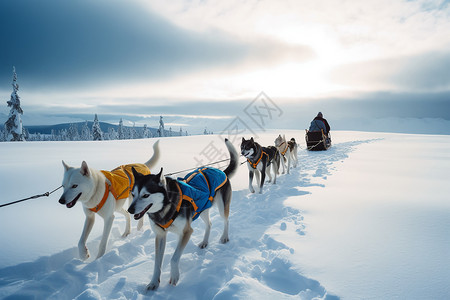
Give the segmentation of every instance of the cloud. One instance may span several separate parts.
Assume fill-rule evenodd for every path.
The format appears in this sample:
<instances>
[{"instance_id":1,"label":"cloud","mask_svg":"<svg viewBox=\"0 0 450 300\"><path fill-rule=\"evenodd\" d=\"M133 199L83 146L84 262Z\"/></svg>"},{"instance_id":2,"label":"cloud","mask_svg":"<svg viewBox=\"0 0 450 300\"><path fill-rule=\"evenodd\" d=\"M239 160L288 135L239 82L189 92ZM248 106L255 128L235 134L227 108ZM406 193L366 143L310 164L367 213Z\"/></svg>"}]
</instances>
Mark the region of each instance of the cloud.
<instances>
[{"instance_id":1,"label":"cloud","mask_svg":"<svg viewBox=\"0 0 450 300\"><path fill-rule=\"evenodd\" d=\"M332 71L330 76L333 81L337 83L350 86L357 90L382 90L426 92L443 91L450 89L450 70L448 67L450 64L450 53L446 52L429 52L416 55L389 58L369 61L345 65L339 67Z\"/></svg>"},{"instance_id":2,"label":"cloud","mask_svg":"<svg viewBox=\"0 0 450 300\"><path fill-rule=\"evenodd\" d=\"M234 41L224 34L219 33L202 35L179 28L155 14L143 9L138 5L130 1L67 1L47 0L37 1L15 0L0 1L0 35L2 39L0 70L0 80L10 82L12 65L15 65L23 80L27 80L29 85L68 85L79 84L91 86L100 85L106 81L132 80L142 77L160 79L184 72L214 65L234 64L247 54L248 50L244 44Z\"/></svg>"},{"instance_id":3,"label":"cloud","mask_svg":"<svg viewBox=\"0 0 450 300\"><path fill-rule=\"evenodd\" d=\"M141 81L160 81L197 71L218 68L228 68L244 62L268 63L274 60L287 58L304 59L313 55L309 48L300 46L286 47L275 41L254 39L250 41L244 41L220 30L211 30L201 33L179 27L151 10L145 9L137 1L90 1L86 0L72 1L45 0L39 1L12 0L0 1L0 35L5 42L0 49L0 81L2 85L10 82L12 66L16 66L21 81L29 87L53 89L58 86L64 88L90 88L105 85Z\"/></svg>"}]
</instances>

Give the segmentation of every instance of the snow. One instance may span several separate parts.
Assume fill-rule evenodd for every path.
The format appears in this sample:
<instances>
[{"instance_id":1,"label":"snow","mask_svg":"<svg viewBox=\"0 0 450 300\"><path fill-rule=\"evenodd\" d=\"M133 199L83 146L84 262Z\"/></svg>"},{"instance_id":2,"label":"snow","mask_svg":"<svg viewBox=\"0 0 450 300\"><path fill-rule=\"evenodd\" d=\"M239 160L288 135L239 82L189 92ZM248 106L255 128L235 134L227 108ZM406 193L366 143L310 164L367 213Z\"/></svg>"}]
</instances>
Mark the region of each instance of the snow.
<instances>
[{"instance_id":1,"label":"snow","mask_svg":"<svg viewBox=\"0 0 450 300\"><path fill-rule=\"evenodd\" d=\"M180 260L181 279L176 287L169 285L169 263L176 244L176 237L169 233L159 290L153 292L144 290L153 273L154 236L146 219L143 231L136 231L137 222L133 220L132 233L126 238L120 238L126 219L117 214L105 256L99 259L79 260L76 246L83 226L84 216L79 203L71 210L58 203L60 190L50 196L0 208L0 240L0 298L77 299L312 299L442 299L450 297L450 217L450 184L450 136L333 131L333 146L326 152L309 152L305 150L304 131L279 130L258 133L258 141L265 145L272 144L278 133L285 133L287 138L295 137L300 144L299 166L288 175L280 175L276 185L266 183L263 194L249 194L247 167L242 165L231 181L233 188L230 222L230 243L219 243L223 223L215 207L211 212L212 228L210 242L205 250L196 246L202 240L204 226L201 220L194 221L194 233ZM60 185L63 173L62 159L71 165L79 165L83 159L93 168L110 169L125 163L146 161L151 155L154 139L93 142L50 142L2 143L0 149L0 164L2 204L52 190ZM161 159L154 173L163 165L166 174L193 167L210 142L225 152L225 145L217 135L161 138ZM103 225L98 217L87 244L95 258Z\"/></svg>"}]
</instances>

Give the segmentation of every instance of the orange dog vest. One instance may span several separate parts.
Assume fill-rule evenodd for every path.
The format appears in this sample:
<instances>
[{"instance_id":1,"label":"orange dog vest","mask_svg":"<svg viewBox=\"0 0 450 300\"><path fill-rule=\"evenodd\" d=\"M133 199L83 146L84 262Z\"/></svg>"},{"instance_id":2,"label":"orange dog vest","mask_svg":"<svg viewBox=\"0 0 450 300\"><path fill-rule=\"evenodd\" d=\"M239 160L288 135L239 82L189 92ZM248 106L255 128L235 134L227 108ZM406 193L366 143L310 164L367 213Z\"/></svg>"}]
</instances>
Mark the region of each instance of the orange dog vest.
<instances>
[{"instance_id":1,"label":"orange dog vest","mask_svg":"<svg viewBox=\"0 0 450 300\"><path fill-rule=\"evenodd\" d=\"M135 181L132 171L133 166L136 171L144 175L150 174L150 170L148 168L145 164L129 164L120 166L111 171L101 171L105 176L111 184L105 183L105 192L102 199L98 205L90 210L94 212L98 212L103 206L107 199L110 191L116 200L128 198Z\"/></svg>"}]
</instances>

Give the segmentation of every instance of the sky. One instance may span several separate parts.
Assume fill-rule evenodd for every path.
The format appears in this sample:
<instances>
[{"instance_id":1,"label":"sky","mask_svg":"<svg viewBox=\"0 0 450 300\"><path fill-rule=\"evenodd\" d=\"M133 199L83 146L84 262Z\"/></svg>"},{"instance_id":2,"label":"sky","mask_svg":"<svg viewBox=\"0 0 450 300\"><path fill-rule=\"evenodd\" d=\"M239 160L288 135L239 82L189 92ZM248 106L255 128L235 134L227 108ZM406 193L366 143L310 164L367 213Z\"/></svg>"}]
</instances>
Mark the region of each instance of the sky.
<instances>
[{"instance_id":1,"label":"sky","mask_svg":"<svg viewBox=\"0 0 450 300\"><path fill-rule=\"evenodd\" d=\"M60 1L2 0L0 4L0 101L5 103L0 109L0 121L6 118L9 111L6 105L11 91L12 67L16 67L25 121L39 123L84 120L98 114L101 121L118 122L119 118L139 121L162 115L170 116L174 126L183 125L188 118L192 124L193 116L214 120L208 117L232 118L263 91L287 113L311 113L321 109L328 116L346 118L356 113L372 113L374 105L385 116L432 117L450 119L450 1L434 0L403 1L397 0L351 1L319 0L315 1L294 0L240 1L134 0ZM350 115L348 107L355 108Z\"/></svg>"}]
</instances>

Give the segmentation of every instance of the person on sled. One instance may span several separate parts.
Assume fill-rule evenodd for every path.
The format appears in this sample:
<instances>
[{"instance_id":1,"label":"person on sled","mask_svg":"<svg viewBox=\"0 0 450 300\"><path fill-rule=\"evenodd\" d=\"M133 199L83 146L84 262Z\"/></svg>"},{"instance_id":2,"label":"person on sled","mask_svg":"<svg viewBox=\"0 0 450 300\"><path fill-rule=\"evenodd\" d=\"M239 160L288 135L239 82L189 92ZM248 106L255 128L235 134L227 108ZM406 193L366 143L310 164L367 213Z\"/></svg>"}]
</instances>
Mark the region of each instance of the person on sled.
<instances>
[{"instance_id":1,"label":"person on sled","mask_svg":"<svg viewBox=\"0 0 450 300\"><path fill-rule=\"evenodd\" d=\"M328 134L330 130L330 126L327 121L327 120L323 118L323 115L320 111L315 118L313 120L310 125L309 131L319 131L323 130L324 132L324 134L328 136Z\"/></svg>"},{"instance_id":2,"label":"person on sled","mask_svg":"<svg viewBox=\"0 0 450 300\"><path fill-rule=\"evenodd\" d=\"M322 130L326 137L327 144L330 144L331 142L331 138L329 134L330 130L330 126L327 121L327 120L323 118L323 115L320 111L315 118L313 120L310 125L309 131L320 131Z\"/></svg>"}]
</instances>

